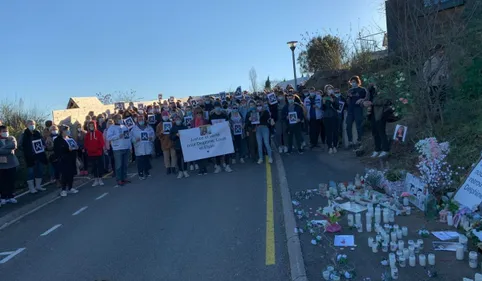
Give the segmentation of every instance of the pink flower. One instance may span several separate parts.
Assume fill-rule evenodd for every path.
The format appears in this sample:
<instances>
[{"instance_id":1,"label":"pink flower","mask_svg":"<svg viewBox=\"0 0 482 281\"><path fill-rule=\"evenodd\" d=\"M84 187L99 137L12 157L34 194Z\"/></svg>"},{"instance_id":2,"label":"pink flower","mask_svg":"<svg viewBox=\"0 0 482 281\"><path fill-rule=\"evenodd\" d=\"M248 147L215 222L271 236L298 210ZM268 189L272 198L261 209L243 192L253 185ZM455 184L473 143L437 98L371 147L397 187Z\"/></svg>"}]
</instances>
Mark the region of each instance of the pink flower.
<instances>
[{"instance_id":1,"label":"pink flower","mask_svg":"<svg viewBox=\"0 0 482 281\"><path fill-rule=\"evenodd\" d=\"M408 102L408 100L407 99L403 99L402 102L403 104L407 104Z\"/></svg>"},{"instance_id":2,"label":"pink flower","mask_svg":"<svg viewBox=\"0 0 482 281\"><path fill-rule=\"evenodd\" d=\"M399 98L399 101L403 101L404 99L403 98Z\"/></svg>"}]
</instances>

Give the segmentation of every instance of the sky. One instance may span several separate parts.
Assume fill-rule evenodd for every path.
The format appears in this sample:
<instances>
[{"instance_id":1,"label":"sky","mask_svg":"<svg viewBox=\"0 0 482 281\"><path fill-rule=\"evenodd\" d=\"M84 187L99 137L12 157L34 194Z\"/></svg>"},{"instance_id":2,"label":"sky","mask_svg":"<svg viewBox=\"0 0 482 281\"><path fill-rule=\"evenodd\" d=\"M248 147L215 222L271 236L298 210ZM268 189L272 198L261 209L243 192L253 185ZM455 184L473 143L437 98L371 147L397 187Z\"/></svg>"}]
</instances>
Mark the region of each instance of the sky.
<instances>
[{"instance_id":1,"label":"sky","mask_svg":"<svg viewBox=\"0 0 482 281\"><path fill-rule=\"evenodd\" d=\"M173 96L178 97L212 94L242 86L243 90L250 88L249 71L254 66L260 85L269 77L273 80L293 79L291 52L285 42L293 40L300 41L303 33L310 32L330 33L344 37L356 37L359 31L369 34L385 30L385 17L382 11L383 0L306 0L301 2L284 0L207 0L203 1L193 0L162 1L156 0L88 0L76 1L54 0L4 0L0 6L0 99L24 99L27 106L34 106L46 112L66 107L69 97L92 96L99 92L106 93L135 90L138 96L146 100L155 100L160 92L166 97Z\"/></svg>"}]
</instances>

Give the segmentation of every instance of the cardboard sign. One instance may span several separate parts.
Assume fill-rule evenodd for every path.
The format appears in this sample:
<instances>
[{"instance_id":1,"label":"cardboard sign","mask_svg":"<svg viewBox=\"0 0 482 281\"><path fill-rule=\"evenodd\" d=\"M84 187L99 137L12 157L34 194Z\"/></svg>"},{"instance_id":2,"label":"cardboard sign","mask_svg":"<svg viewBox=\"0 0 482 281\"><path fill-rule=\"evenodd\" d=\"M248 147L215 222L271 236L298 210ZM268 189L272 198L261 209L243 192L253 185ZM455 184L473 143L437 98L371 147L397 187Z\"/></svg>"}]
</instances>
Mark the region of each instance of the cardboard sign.
<instances>
[{"instance_id":1,"label":"cardboard sign","mask_svg":"<svg viewBox=\"0 0 482 281\"><path fill-rule=\"evenodd\" d=\"M117 111L121 110L125 110L125 106L123 102L119 102L115 103L115 110Z\"/></svg>"},{"instance_id":2,"label":"cardboard sign","mask_svg":"<svg viewBox=\"0 0 482 281\"><path fill-rule=\"evenodd\" d=\"M39 154L45 152L44 147L41 139L37 139L39 140L34 140L32 141L33 151L35 154Z\"/></svg>"},{"instance_id":3,"label":"cardboard sign","mask_svg":"<svg viewBox=\"0 0 482 281\"><path fill-rule=\"evenodd\" d=\"M233 124L233 134L236 135L242 135L242 124Z\"/></svg>"},{"instance_id":4,"label":"cardboard sign","mask_svg":"<svg viewBox=\"0 0 482 281\"><path fill-rule=\"evenodd\" d=\"M192 124L193 117L191 116L185 116L184 119L184 124L189 128L191 128Z\"/></svg>"},{"instance_id":5,"label":"cardboard sign","mask_svg":"<svg viewBox=\"0 0 482 281\"><path fill-rule=\"evenodd\" d=\"M141 136L140 137L141 141L145 142L148 141L149 141L149 137L147 132L141 132Z\"/></svg>"},{"instance_id":6,"label":"cardboard sign","mask_svg":"<svg viewBox=\"0 0 482 281\"><path fill-rule=\"evenodd\" d=\"M409 197L409 201L418 208L423 211L425 210L425 203L427 195L427 191L424 184L421 179L409 173L407 173L405 181L405 191L409 193L414 197L410 198Z\"/></svg>"},{"instance_id":7,"label":"cardboard sign","mask_svg":"<svg viewBox=\"0 0 482 281\"><path fill-rule=\"evenodd\" d=\"M163 125L163 134L167 135L171 133L170 132L172 128L172 122L164 122Z\"/></svg>"},{"instance_id":8,"label":"cardboard sign","mask_svg":"<svg viewBox=\"0 0 482 281\"><path fill-rule=\"evenodd\" d=\"M340 114L341 114L344 108L345 104L345 102L341 101L339 101L339 109L336 111Z\"/></svg>"},{"instance_id":9,"label":"cardboard sign","mask_svg":"<svg viewBox=\"0 0 482 281\"><path fill-rule=\"evenodd\" d=\"M132 118L133 117L129 117L123 120L125 125L128 129L132 129L133 128L135 124Z\"/></svg>"},{"instance_id":10,"label":"cardboard sign","mask_svg":"<svg viewBox=\"0 0 482 281\"><path fill-rule=\"evenodd\" d=\"M66 139L66 140L68 144L70 149L73 150L78 150L78 145L74 139L70 138Z\"/></svg>"},{"instance_id":11,"label":"cardboard sign","mask_svg":"<svg viewBox=\"0 0 482 281\"><path fill-rule=\"evenodd\" d=\"M267 93L267 98L268 102L270 105L277 104L278 102L277 98L275 94L276 93L269 93L268 95Z\"/></svg>"},{"instance_id":12,"label":"cardboard sign","mask_svg":"<svg viewBox=\"0 0 482 281\"><path fill-rule=\"evenodd\" d=\"M298 123L298 119L297 112L289 112L288 115L289 124L294 124Z\"/></svg>"},{"instance_id":13,"label":"cardboard sign","mask_svg":"<svg viewBox=\"0 0 482 281\"><path fill-rule=\"evenodd\" d=\"M259 112L251 112L250 119L251 117L251 124L260 124L260 117Z\"/></svg>"},{"instance_id":14,"label":"cardboard sign","mask_svg":"<svg viewBox=\"0 0 482 281\"><path fill-rule=\"evenodd\" d=\"M151 125L156 123L156 120L155 115L149 115L147 116L148 120L148 124L152 124Z\"/></svg>"},{"instance_id":15,"label":"cardboard sign","mask_svg":"<svg viewBox=\"0 0 482 281\"><path fill-rule=\"evenodd\" d=\"M477 206L482 203L482 162L480 157L479 160L470 173L455 195L454 200L464 206L471 208Z\"/></svg>"}]
</instances>

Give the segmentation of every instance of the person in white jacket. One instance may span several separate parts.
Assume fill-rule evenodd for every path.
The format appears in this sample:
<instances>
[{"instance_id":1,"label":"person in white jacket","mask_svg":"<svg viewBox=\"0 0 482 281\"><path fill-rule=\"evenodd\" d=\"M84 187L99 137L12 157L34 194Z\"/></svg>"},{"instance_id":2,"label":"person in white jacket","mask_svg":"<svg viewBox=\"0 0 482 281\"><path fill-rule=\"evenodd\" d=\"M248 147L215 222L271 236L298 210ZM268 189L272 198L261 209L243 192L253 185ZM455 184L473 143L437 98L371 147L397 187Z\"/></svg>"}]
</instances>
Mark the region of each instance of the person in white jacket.
<instances>
[{"instance_id":1,"label":"person in white jacket","mask_svg":"<svg viewBox=\"0 0 482 281\"><path fill-rule=\"evenodd\" d=\"M309 91L309 95L304 99L304 103L306 110L306 117L309 123L308 124L310 140L310 148L318 147L318 140L321 132L322 142L325 143L323 136L324 135L321 131L323 126L322 120L323 116L322 107L322 97L313 87Z\"/></svg>"},{"instance_id":2,"label":"person in white jacket","mask_svg":"<svg viewBox=\"0 0 482 281\"><path fill-rule=\"evenodd\" d=\"M131 140L134 145L134 150L136 155L136 159L138 174L140 180L144 180L151 175L149 172L151 168L150 158L153 152L153 142L155 139L155 133L152 127L147 124L144 115L140 114L142 115L138 115L137 124L132 128L131 133Z\"/></svg>"},{"instance_id":3,"label":"person in white jacket","mask_svg":"<svg viewBox=\"0 0 482 281\"><path fill-rule=\"evenodd\" d=\"M107 132L107 139L111 144L115 160L115 171L117 183L120 186L130 182L127 178L127 170L131 145L131 141L129 129L122 123L122 117L120 114L116 114L113 118L115 124L110 126Z\"/></svg>"}]
</instances>

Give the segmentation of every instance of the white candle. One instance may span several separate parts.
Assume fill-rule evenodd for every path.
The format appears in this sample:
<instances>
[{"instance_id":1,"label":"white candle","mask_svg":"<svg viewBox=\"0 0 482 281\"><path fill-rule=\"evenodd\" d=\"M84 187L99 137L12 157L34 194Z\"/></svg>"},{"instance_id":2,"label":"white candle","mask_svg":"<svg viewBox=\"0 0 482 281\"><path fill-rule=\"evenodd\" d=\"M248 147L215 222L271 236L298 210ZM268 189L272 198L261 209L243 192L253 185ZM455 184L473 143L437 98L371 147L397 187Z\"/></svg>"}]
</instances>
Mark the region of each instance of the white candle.
<instances>
[{"instance_id":1,"label":"white candle","mask_svg":"<svg viewBox=\"0 0 482 281\"><path fill-rule=\"evenodd\" d=\"M389 261L391 266L393 262L393 266L395 264L396 260L396 255L394 253L390 253L389 256Z\"/></svg>"},{"instance_id":2,"label":"white candle","mask_svg":"<svg viewBox=\"0 0 482 281\"><path fill-rule=\"evenodd\" d=\"M401 229L399 229L396 231L397 235L397 239L402 239L403 233Z\"/></svg>"},{"instance_id":3,"label":"white candle","mask_svg":"<svg viewBox=\"0 0 482 281\"><path fill-rule=\"evenodd\" d=\"M469 264L470 268L475 269L477 268L478 264L478 256L477 252L473 251L469 252Z\"/></svg>"},{"instance_id":4,"label":"white candle","mask_svg":"<svg viewBox=\"0 0 482 281\"><path fill-rule=\"evenodd\" d=\"M464 247L464 251L468 250L467 249L467 245L468 239L465 235L461 234L459 236L459 243L463 245Z\"/></svg>"},{"instance_id":5,"label":"white candle","mask_svg":"<svg viewBox=\"0 0 482 281\"><path fill-rule=\"evenodd\" d=\"M393 231L390 233L391 239L392 242L396 242L397 240L397 235L395 231Z\"/></svg>"},{"instance_id":6,"label":"white candle","mask_svg":"<svg viewBox=\"0 0 482 281\"><path fill-rule=\"evenodd\" d=\"M407 207L405 207L405 212L407 215L411 215L411 207L409 206Z\"/></svg>"},{"instance_id":7,"label":"white candle","mask_svg":"<svg viewBox=\"0 0 482 281\"><path fill-rule=\"evenodd\" d=\"M390 223L394 223L395 221L395 213L393 211L389 211L389 221Z\"/></svg>"},{"instance_id":8,"label":"white candle","mask_svg":"<svg viewBox=\"0 0 482 281\"><path fill-rule=\"evenodd\" d=\"M414 246L414 242L415 243L413 240L408 240L408 246Z\"/></svg>"},{"instance_id":9,"label":"white candle","mask_svg":"<svg viewBox=\"0 0 482 281\"><path fill-rule=\"evenodd\" d=\"M347 217L348 221L348 225L349 227L353 227L354 223L354 219L352 214L348 214Z\"/></svg>"},{"instance_id":10,"label":"white candle","mask_svg":"<svg viewBox=\"0 0 482 281\"><path fill-rule=\"evenodd\" d=\"M357 229L357 230L359 233L363 232L363 226L361 223L356 225Z\"/></svg>"},{"instance_id":11,"label":"white candle","mask_svg":"<svg viewBox=\"0 0 482 281\"><path fill-rule=\"evenodd\" d=\"M381 222L381 216L380 212L375 212L375 217L374 215L375 221L376 223L380 224Z\"/></svg>"},{"instance_id":12,"label":"white candle","mask_svg":"<svg viewBox=\"0 0 482 281\"><path fill-rule=\"evenodd\" d=\"M382 251L384 252L388 252L388 243L387 241L383 241L382 244Z\"/></svg>"},{"instance_id":13,"label":"white candle","mask_svg":"<svg viewBox=\"0 0 482 281\"><path fill-rule=\"evenodd\" d=\"M389 211L386 207L383 211L383 223L389 223Z\"/></svg>"},{"instance_id":14,"label":"white candle","mask_svg":"<svg viewBox=\"0 0 482 281\"><path fill-rule=\"evenodd\" d=\"M419 257L419 262L420 266L425 267L426 265L426 256L424 254L420 254Z\"/></svg>"},{"instance_id":15,"label":"white candle","mask_svg":"<svg viewBox=\"0 0 482 281\"><path fill-rule=\"evenodd\" d=\"M408 197L404 197L403 200L403 205L405 206L409 206L409 201Z\"/></svg>"},{"instance_id":16,"label":"white candle","mask_svg":"<svg viewBox=\"0 0 482 281\"><path fill-rule=\"evenodd\" d=\"M391 276L393 280L397 280L398 278L398 269L394 266L395 267L391 267Z\"/></svg>"},{"instance_id":17,"label":"white candle","mask_svg":"<svg viewBox=\"0 0 482 281\"><path fill-rule=\"evenodd\" d=\"M459 260L463 260L464 258L464 246L462 244L458 244L456 247L456 259Z\"/></svg>"},{"instance_id":18,"label":"white candle","mask_svg":"<svg viewBox=\"0 0 482 281\"><path fill-rule=\"evenodd\" d=\"M360 213L356 213L355 216L355 224L358 225L360 224L361 226L361 215Z\"/></svg>"},{"instance_id":19,"label":"white candle","mask_svg":"<svg viewBox=\"0 0 482 281\"><path fill-rule=\"evenodd\" d=\"M378 223L374 223L374 228L377 233L379 233L381 229L380 230L380 225Z\"/></svg>"},{"instance_id":20,"label":"white candle","mask_svg":"<svg viewBox=\"0 0 482 281\"><path fill-rule=\"evenodd\" d=\"M405 266L406 268L406 258L403 256L402 255L399 259L399 263L400 267L404 268Z\"/></svg>"},{"instance_id":21,"label":"white candle","mask_svg":"<svg viewBox=\"0 0 482 281\"><path fill-rule=\"evenodd\" d=\"M372 213L367 212L366 215L366 223L369 224L367 223L372 223Z\"/></svg>"},{"instance_id":22,"label":"white candle","mask_svg":"<svg viewBox=\"0 0 482 281\"><path fill-rule=\"evenodd\" d=\"M406 259L409 259L410 254L408 249L406 248L403 249L403 254Z\"/></svg>"},{"instance_id":23,"label":"white candle","mask_svg":"<svg viewBox=\"0 0 482 281\"><path fill-rule=\"evenodd\" d=\"M329 281L330 279L330 272L329 271L325 271L324 270L323 275L324 280L328 280Z\"/></svg>"},{"instance_id":24,"label":"white candle","mask_svg":"<svg viewBox=\"0 0 482 281\"><path fill-rule=\"evenodd\" d=\"M400 226L399 228L399 225L395 224L393 227L394 232L395 231L399 230Z\"/></svg>"},{"instance_id":25,"label":"white candle","mask_svg":"<svg viewBox=\"0 0 482 281\"><path fill-rule=\"evenodd\" d=\"M435 264L435 254L431 253L429 254L428 255L428 264L432 266L436 265Z\"/></svg>"},{"instance_id":26,"label":"white candle","mask_svg":"<svg viewBox=\"0 0 482 281\"><path fill-rule=\"evenodd\" d=\"M381 242L382 238L382 236L380 235L376 235L376 240L377 244L379 242Z\"/></svg>"},{"instance_id":27,"label":"white candle","mask_svg":"<svg viewBox=\"0 0 482 281\"><path fill-rule=\"evenodd\" d=\"M384 233L383 238L384 241L388 243L389 241L390 243L390 236L388 234Z\"/></svg>"},{"instance_id":28,"label":"white candle","mask_svg":"<svg viewBox=\"0 0 482 281\"><path fill-rule=\"evenodd\" d=\"M372 246L372 251L373 253L377 253L378 251L378 243L373 243Z\"/></svg>"},{"instance_id":29,"label":"white candle","mask_svg":"<svg viewBox=\"0 0 482 281\"><path fill-rule=\"evenodd\" d=\"M404 248L404 241L402 240L398 240L398 249L403 250Z\"/></svg>"},{"instance_id":30,"label":"white candle","mask_svg":"<svg viewBox=\"0 0 482 281\"><path fill-rule=\"evenodd\" d=\"M414 246L410 246L408 247L410 255L414 255L415 253L415 247Z\"/></svg>"},{"instance_id":31,"label":"white candle","mask_svg":"<svg viewBox=\"0 0 482 281\"><path fill-rule=\"evenodd\" d=\"M447 222L448 226L453 226L453 216L451 212L448 212L447 217Z\"/></svg>"},{"instance_id":32,"label":"white candle","mask_svg":"<svg viewBox=\"0 0 482 281\"><path fill-rule=\"evenodd\" d=\"M374 242L374 238L373 237L369 237L368 240L368 247L372 247L372 245Z\"/></svg>"},{"instance_id":33,"label":"white candle","mask_svg":"<svg viewBox=\"0 0 482 281\"><path fill-rule=\"evenodd\" d=\"M391 243L390 241L390 251L394 252L395 251L397 250L397 246L398 247L396 242L392 241Z\"/></svg>"},{"instance_id":34,"label":"white candle","mask_svg":"<svg viewBox=\"0 0 482 281\"><path fill-rule=\"evenodd\" d=\"M366 230L367 232L371 232L372 230L372 224L369 222L367 222L366 225Z\"/></svg>"},{"instance_id":35,"label":"white candle","mask_svg":"<svg viewBox=\"0 0 482 281\"><path fill-rule=\"evenodd\" d=\"M413 267L416 265L416 259L415 255L410 255L409 258L409 264L412 268Z\"/></svg>"},{"instance_id":36,"label":"white candle","mask_svg":"<svg viewBox=\"0 0 482 281\"><path fill-rule=\"evenodd\" d=\"M419 250L423 250L423 248L424 244L423 239L418 239L417 242L417 244L419 248Z\"/></svg>"},{"instance_id":37,"label":"white candle","mask_svg":"<svg viewBox=\"0 0 482 281\"><path fill-rule=\"evenodd\" d=\"M406 237L407 235L408 237L408 228L406 227L402 227L402 235Z\"/></svg>"}]
</instances>

